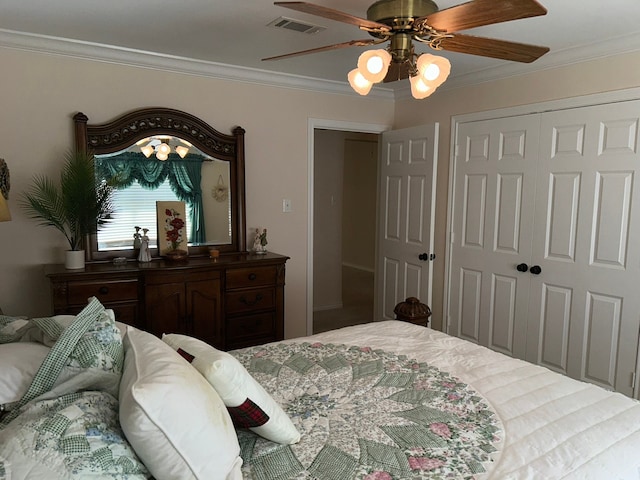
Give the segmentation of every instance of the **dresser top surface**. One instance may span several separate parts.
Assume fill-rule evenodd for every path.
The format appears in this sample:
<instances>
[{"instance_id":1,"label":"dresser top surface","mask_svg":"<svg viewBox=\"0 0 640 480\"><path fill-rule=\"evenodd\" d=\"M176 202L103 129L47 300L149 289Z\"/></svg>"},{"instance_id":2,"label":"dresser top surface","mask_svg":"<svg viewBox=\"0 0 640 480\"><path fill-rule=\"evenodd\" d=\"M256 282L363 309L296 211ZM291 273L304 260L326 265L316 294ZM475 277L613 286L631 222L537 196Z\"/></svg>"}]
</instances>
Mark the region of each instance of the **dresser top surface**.
<instances>
[{"instance_id":1,"label":"dresser top surface","mask_svg":"<svg viewBox=\"0 0 640 480\"><path fill-rule=\"evenodd\" d=\"M191 270L199 268L222 268L281 264L287 261L289 257L270 252L263 254L257 254L250 252L245 253L223 254L216 258L202 257L190 257L184 262L174 262L161 259L154 259L150 262L140 262L130 259L121 265L108 262L87 263L83 269L66 269L63 264L49 264L44 266L45 274L49 277L80 276L84 275L111 274L117 273L128 274L139 272L177 270Z\"/></svg>"}]
</instances>

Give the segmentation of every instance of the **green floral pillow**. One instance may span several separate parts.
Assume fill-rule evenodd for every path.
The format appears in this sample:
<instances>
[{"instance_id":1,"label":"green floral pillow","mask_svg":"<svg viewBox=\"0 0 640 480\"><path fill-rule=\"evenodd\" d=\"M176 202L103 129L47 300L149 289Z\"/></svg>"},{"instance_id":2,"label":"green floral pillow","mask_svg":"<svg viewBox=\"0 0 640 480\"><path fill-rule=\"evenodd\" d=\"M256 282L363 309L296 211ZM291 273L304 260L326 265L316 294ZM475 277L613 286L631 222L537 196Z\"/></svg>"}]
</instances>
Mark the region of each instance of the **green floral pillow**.
<instances>
[{"instance_id":1,"label":"green floral pillow","mask_svg":"<svg viewBox=\"0 0 640 480\"><path fill-rule=\"evenodd\" d=\"M19 408L32 401L56 398L66 394L89 390L106 392L117 398L124 360L124 353L120 331L115 323L113 312L106 310L94 296L85 308L75 317L57 317L33 319L18 331L25 333L24 337L11 340L23 341L26 337L33 342L33 330L43 333L41 337L56 340L40 367L27 391L20 401L9 407L12 411L1 420L0 429L15 417Z\"/></svg>"}]
</instances>

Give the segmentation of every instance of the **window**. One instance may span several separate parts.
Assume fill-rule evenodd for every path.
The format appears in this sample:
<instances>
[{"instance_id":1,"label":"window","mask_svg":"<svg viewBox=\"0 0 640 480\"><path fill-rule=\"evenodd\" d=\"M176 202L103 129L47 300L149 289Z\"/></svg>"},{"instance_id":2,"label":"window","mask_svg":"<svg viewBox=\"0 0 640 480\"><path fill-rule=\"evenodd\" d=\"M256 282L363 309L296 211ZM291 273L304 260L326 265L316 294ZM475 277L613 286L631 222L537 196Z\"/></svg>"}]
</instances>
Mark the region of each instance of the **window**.
<instances>
[{"instance_id":1,"label":"window","mask_svg":"<svg viewBox=\"0 0 640 480\"><path fill-rule=\"evenodd\" d=\"M150 247L157 247L156 201L179 201L170 186L168 178L156 189L145 189L136 181L125 189L114 190L113 203L115 211L108 225L108 229L97 231L98 246L99 250L122 249L133 249L133 240L136 226L149 229L147 234L150 240ZM186 222L191 216L191 205L186 203ZM187 233L190 229L186 228Z\"/></svg>"}]
</instances>

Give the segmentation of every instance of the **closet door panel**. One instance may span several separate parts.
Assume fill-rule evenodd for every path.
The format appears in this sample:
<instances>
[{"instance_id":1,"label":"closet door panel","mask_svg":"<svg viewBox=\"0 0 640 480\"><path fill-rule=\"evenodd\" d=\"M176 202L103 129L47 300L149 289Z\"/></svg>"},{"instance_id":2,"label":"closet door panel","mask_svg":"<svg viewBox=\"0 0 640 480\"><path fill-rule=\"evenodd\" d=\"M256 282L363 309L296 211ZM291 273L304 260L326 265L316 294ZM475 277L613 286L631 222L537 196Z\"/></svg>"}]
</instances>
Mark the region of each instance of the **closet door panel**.
<instances>
[{"instance_id":1,"label":"closet door panel","mask_svg":"<svg viewBox=\"0 0 640 480\"><path fill-rule=\"evenodd\" d=\"M458 126L453 219L449 332L515 357L524 358L526 350L526 326L529 295L530 274L517 270L519 264L528 262L531 256L532 223L534 207L539 121L537 116L522 117L463 123Z\"/></svg>"},{"instance_id":2,"label":"closet door panel","mask_svg":"<svg viewBox=\"0 0 640 480\"><path fill-rule=\"evenodd\" d=\"M633 194L640 160L638 149L638 133L640 102L625 102L616 104L585 107L541 114L540 152L531 264L540 266L541 273L532 277L530 319L527 329L527 359L550 367L574 377L631 395L630 377L635 368L640 318L640 305L637 284L640 274L640 250L630 239L640 238L640 194ZM551 286L558 291L572 292L565 297L570 303L564 308L549 309L546 303ZM551 343L549 332L556 332L557 337Z\"/></svg>"}]
</instances>

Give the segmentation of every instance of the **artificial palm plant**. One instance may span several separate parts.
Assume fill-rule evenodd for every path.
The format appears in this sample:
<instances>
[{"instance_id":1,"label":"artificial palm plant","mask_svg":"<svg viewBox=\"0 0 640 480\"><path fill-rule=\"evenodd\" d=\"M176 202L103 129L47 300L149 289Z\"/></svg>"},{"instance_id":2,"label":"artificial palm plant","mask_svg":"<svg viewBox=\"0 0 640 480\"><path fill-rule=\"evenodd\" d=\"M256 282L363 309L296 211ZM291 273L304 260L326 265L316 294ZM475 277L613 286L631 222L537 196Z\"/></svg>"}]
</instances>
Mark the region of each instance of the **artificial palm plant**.
<instances>
[{"instance_id":1,"label":"artificial palm plant","mask_svg":"<svg viewBox=\"0 0 640 480\"><path fill-rule=\"evenodd\" d=\"M71 250L82 250L84 246L84 239L90 234L94 233L107 222L113 212L112 197L113 190L116 183L115 179L108 181L97 181L95 174L95 160L93 154L87 152L72 150L65 155L65 163L61 172L59 185L43 175L36 175L29 189L24 193L20 203L29 213L31 218L38 220L40 225L53 226L65 235Z\"/></svg>"}]
</instances>

